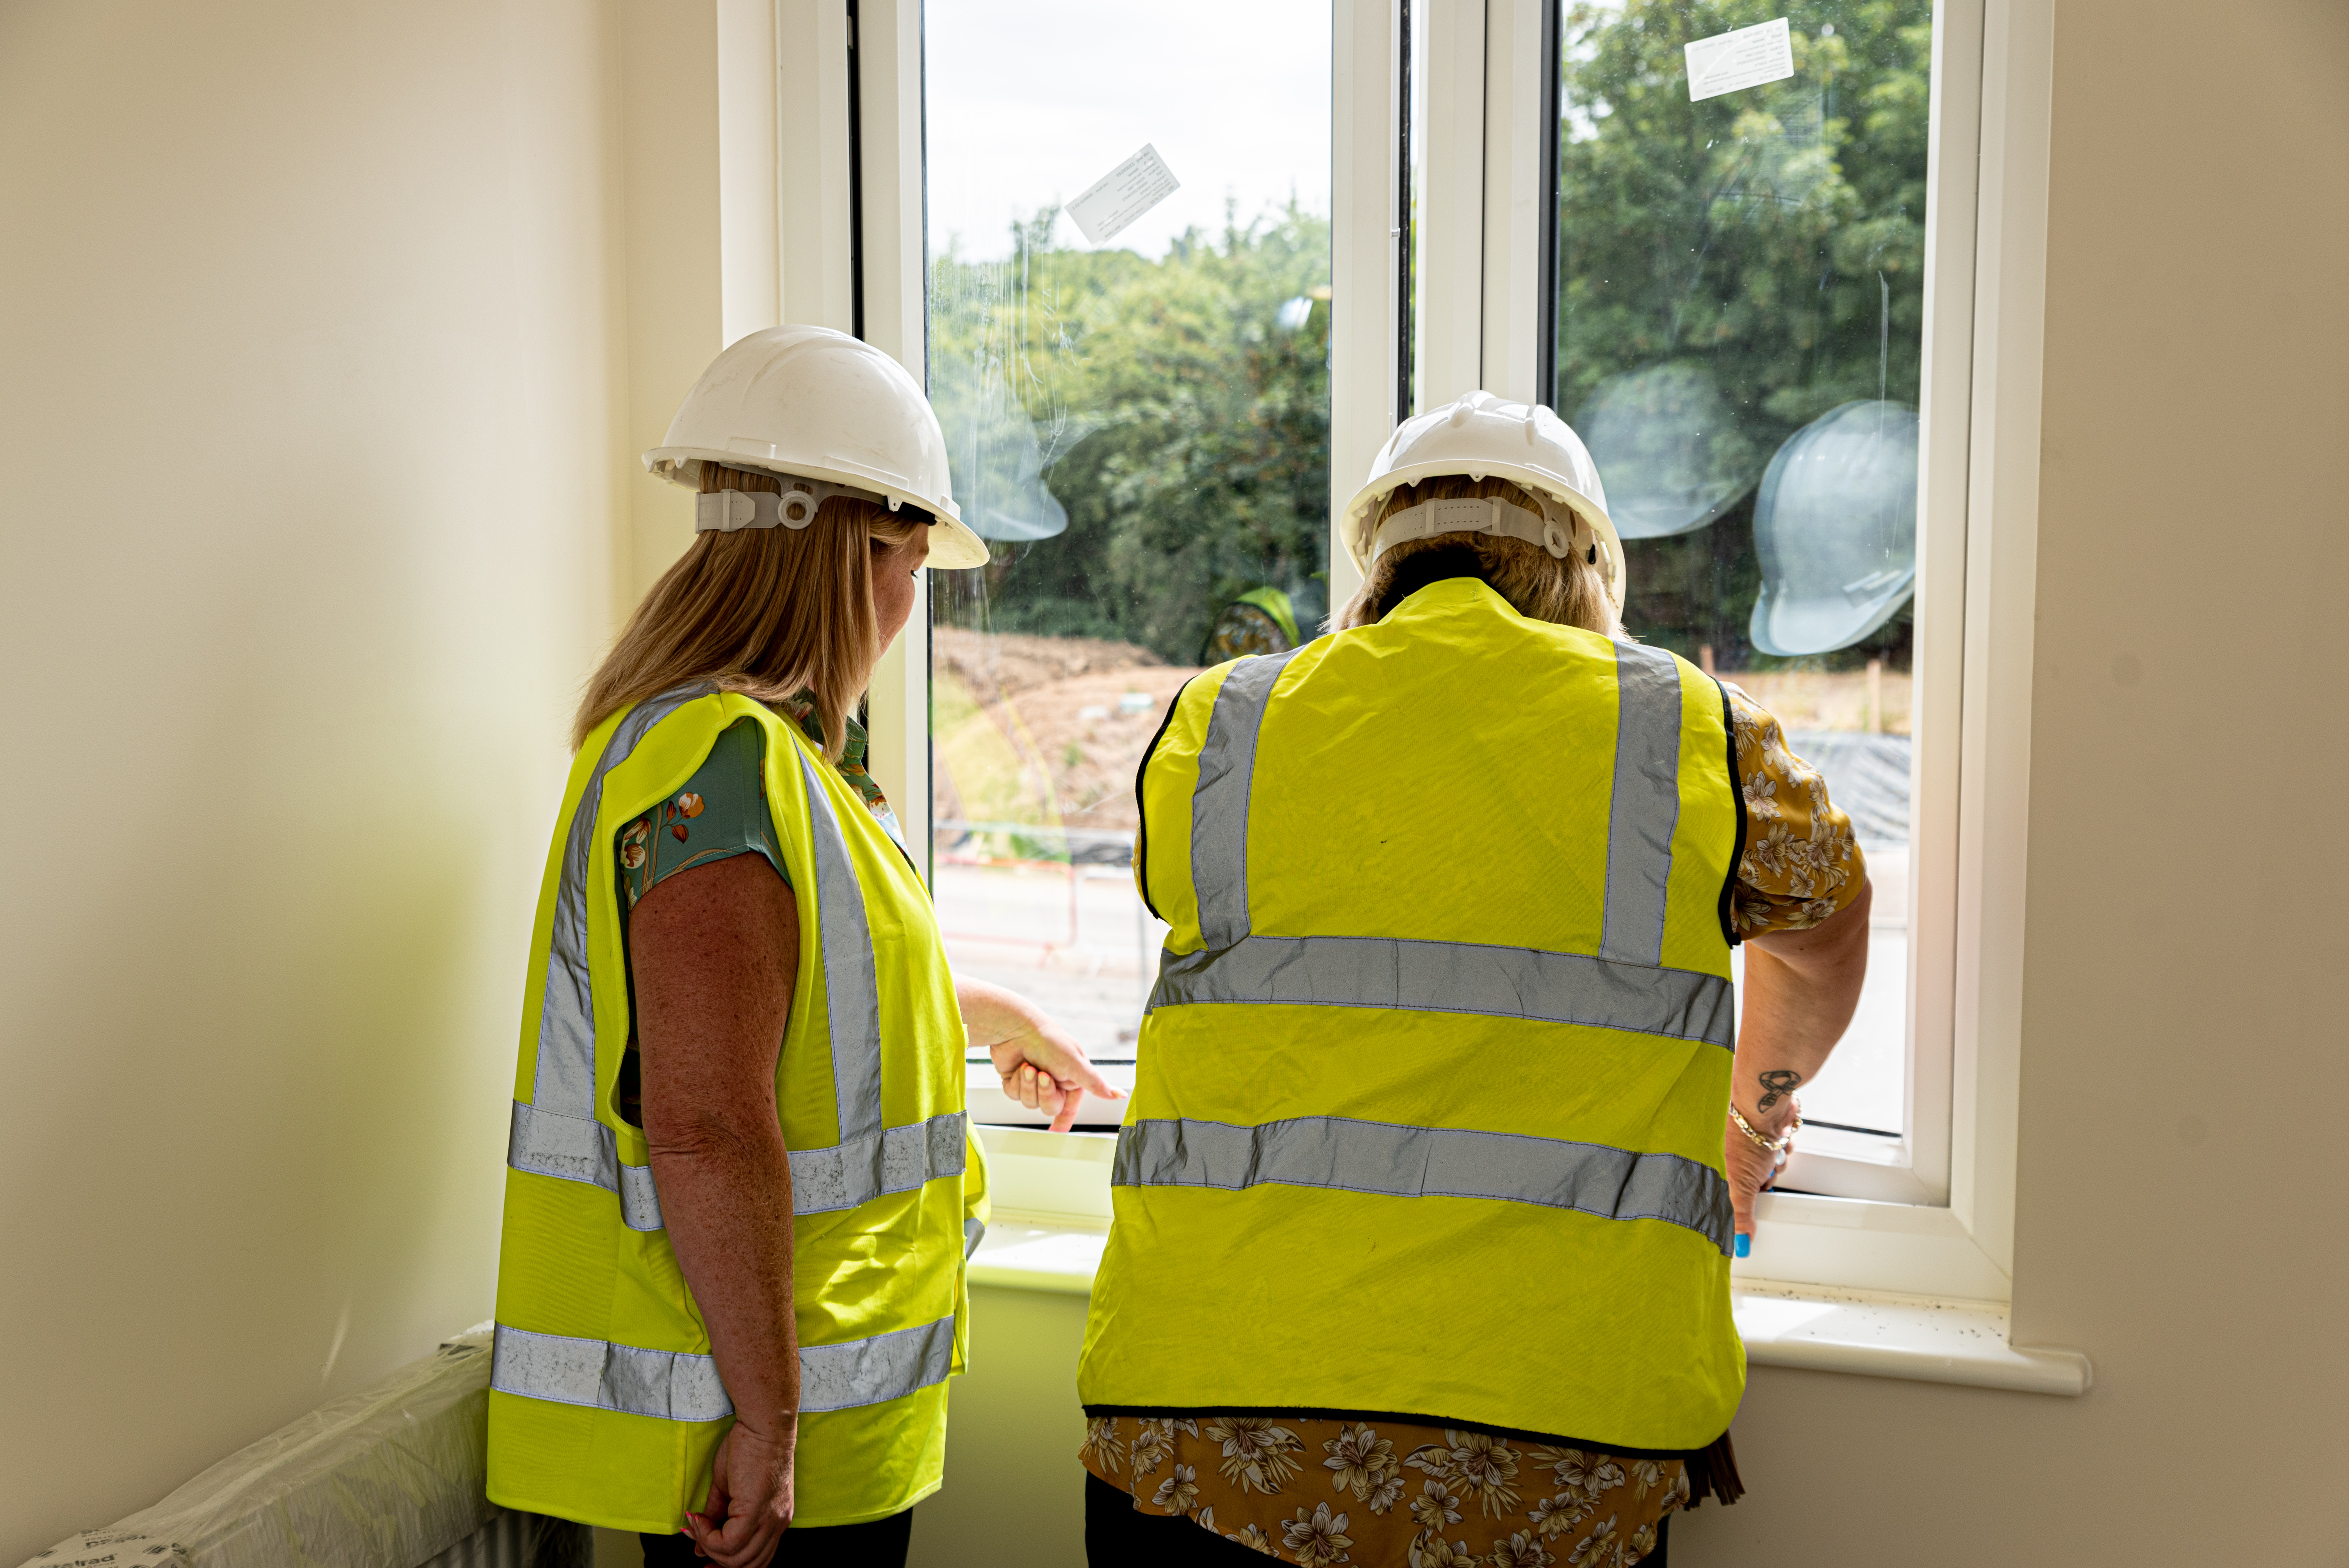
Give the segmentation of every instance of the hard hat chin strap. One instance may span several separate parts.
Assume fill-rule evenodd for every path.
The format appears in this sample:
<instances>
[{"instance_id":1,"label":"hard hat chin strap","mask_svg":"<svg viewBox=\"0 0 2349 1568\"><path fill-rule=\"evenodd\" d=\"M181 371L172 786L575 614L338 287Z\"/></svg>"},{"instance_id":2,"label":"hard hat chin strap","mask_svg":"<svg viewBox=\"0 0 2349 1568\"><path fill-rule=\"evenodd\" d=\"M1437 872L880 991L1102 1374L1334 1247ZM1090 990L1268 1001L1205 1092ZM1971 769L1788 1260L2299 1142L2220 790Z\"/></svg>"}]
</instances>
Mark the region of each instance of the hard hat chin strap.
<instances>
[{"instance_id":1,"label":"hard hat chin strap","mask_svg":"<svg viewBox=\"0 0 2349 1568\"><path fill-rule=\"evenodd\" d=\"M841 495L897 509L894 501L862 489L786 476L780 493L727 490L697 496L696 532L717 531L732 532L746 529L771 529L779 526L796 531L812 525L823 500Z\"/></svg>"},{"instance_id":2,"label":"hard hat chin strap","mask_svg":"<svg viewBox=\"0 0 2349 1568\"><path fill-rule=\"evenodd\" d=\"M1377 525L1369 552L1371 561L1397 543L1449 532L1469 532L1519 539L1539 546L1557 560L1578 549L1587 554L1596 544L1595 533L1579 516L1566 508L1564 523L1497 498L1428 500L1391 514Z\"/></svg>"}]
</instances>

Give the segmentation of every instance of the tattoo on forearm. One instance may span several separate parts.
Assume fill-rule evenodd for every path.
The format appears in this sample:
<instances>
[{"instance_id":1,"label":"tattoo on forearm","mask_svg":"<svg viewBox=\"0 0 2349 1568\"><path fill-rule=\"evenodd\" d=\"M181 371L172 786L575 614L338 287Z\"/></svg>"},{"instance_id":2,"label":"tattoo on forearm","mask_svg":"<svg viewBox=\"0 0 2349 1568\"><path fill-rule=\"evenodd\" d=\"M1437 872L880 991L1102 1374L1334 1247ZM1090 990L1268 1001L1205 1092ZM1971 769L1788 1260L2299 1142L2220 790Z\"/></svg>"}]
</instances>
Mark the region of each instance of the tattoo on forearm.
<instances>
[{"instance_id":1,"label":"tattoo on forearm","mask_svg":"<svg viewBox=\"0 0 2349 1568\"><path fill-rule=\"evenodd\" d=\"M1790 1095L1803 1080L1802 1074L1790 1070L1780 1069L1762 1072L1757 1075L1758 1080L1766 1091L1757 1104L1760 1109L1767 1110L1782 1097Z\"/></svg>"}]
</instances>

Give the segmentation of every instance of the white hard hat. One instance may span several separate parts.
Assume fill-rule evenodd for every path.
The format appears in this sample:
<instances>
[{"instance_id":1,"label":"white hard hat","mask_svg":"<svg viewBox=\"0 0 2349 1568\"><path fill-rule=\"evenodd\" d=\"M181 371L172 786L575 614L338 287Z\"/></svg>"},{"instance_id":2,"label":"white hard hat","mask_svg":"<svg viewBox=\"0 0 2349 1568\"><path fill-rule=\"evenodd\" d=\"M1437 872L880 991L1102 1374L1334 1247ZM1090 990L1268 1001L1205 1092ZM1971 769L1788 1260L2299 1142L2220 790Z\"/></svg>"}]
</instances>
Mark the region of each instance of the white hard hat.
<instances>
[{"instance_id":1,"label":"white hard hat","mask_svg":"<svg viewBox=\"0 0 2349 1568\"><path fill-rule=\"evenodd\" d=\"M948 569L985 565L988 546L963 523L952 496L945 438L930 404L905 369L880 349L837 331L812 325L787 325L749 334L720 353L684 399L661 445L642 455L648 470L673 482L698 489L704 461L813 482L804 488L817 500L840 492L897 507L908 503L934 515L927 564ZM736 501L701 506L697 526L703 530L773 526L778 518L770 509ZM779 521L795 528L813 520L811 507L782 509Z\"/></svg>"},{"instance_id":2,"label":"white hard hat","mask_svg":"<svg viewBox=\"0 0 2349 1568\"><path fill-rule=\"evenodd\" d=\"M1872 400L1844 403L1796 432L1772 457L1757 495L1753 528L1763 580L1749 624L1756 650L1779 656L1821 654L1848 646L1878 629L1908 602L1915 588L1919 417L1916 410L1894 402Z\"/></svg>"},{"instance_id":3,"label":"white hard hat","mask_svg":"<svg viewBox=\"0 0 2349 1568\"><path fill-rule=\"evenodd\" d=\"M1507 402L1481 390L1401 424L1373 461L1369 480L1345 509L1340 533L1357 566L1366 573L1378 554L1404 539L1447 531L1481 531L1526 539L1562 558L1570 549L1599 557L1619 611L1623 602L1626 582L1622 545L1609 516L1597 468L1575 432L1546 407ZM1423 503L1391 516L1372 532L1373 519L1386 496L1398 488L1438 476L1505 479L1526 490L1544 511L1538 523L1515 505L1450 501Z\"/></svg>"}]
</instances>

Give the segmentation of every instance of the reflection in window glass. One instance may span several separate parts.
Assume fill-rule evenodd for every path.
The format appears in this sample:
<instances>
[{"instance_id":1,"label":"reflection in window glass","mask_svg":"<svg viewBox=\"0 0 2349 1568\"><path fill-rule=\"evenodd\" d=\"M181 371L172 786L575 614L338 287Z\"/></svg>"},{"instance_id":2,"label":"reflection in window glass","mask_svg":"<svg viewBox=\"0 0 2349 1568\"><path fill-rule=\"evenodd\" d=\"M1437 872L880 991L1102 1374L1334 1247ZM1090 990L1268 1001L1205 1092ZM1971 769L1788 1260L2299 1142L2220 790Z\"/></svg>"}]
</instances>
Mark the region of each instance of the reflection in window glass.
<instances>
[{"instance_id":1,"label":"reflection in window glass","mask_svg":"<svg viewBox=\"0 0 2349 1568\"><path fill-rule=\"evenodd\" d=\"M1098 1059L1129 1061L1164 931L1133 892L1133 772L1176 691L1200 667L1242 653L1284 650L1315 633L1327 610L1330 283L1330 13L1325 5L1265 6L1212 0L1170 14L1124 0L927 0L925 39L930 393L947 437L956 497L994 555L984 570L933 573L933 866L939 918L957 969L1022 989L1055 1013ZM1091 243L1063 207L1147 143L1181 185L1121 231Z\"/></svg>"},{"instance_id":2,"label":"reflection in window glass","mask_svg":"<svg viewBox=\"0 0 2349 1568\"><path fill-rule=\"evenodd\" d=\"M1589 444L1630 558L1630 629L1738 683L1782 720L1794 750L1826 774L1831 797L1851 815L1878 884L1869 979L1857 1018L1804 1103L1812 1120L1903 1130L1912 618L1931 10L1930 1L1571 0L1560 32L1558 211L1554 404ZM1785 16L1790 27L1793 75L1692 101L1685 45Z\"/></svg>"}]
</instances>

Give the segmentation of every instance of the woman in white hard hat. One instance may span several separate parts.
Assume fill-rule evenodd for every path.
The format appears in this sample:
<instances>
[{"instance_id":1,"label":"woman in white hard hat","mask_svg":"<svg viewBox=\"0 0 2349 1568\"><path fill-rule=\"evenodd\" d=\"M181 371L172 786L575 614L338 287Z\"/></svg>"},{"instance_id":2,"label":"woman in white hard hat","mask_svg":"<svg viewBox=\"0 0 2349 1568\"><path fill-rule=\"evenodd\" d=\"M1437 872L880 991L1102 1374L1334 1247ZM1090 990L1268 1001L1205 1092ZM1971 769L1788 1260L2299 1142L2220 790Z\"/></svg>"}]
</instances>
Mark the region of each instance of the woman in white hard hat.
<instances>
[{"instance_id":1,"label":"woman in white hard hat","mask_svg":"<svg viewBox=\"0 0 2349 1568\"><path fill-rule=\"evenodd\" d=\"M1141 891L1172 929L1137 1052L1137 1080L1112 1172L1116 1215L1093 1294L1081 1371L1091 1561L1122 1564L1255 1560L1393 1565L1661 1563L1670 1512L1739 1489L1725 1435L1744 1380L1727 1284L1799 1119L1792 1090L1816 1073L1852 1013L1866 965L1868 878L1847 821L1759 707L1683 661L1624 634L1622 551L1583 446L1552 413L1478 394L1403 425L1347 514L1347 539L1366 579L1325 636L1291 654L1235 660L1187 686L1142 768ZM1746 942L1744 1029L1733 1026L1730 950Z\"/></svg>"},{"instance_id":2,"label":"woman in white hard hat","mask_svg":"<svg viewBox=\"0 0 2349 1568\"><path fill-rule=\"evenodd\" d=\"M961 1367L968 1314L961 1265L985 1219L983 1168L962 1109L966 1047L988 1048L1009 1092L1068 1127L1084 1090L1112 1096L1075 1043L1019 996L949 973L921 879L867 770L854 710L875 662L909 617L922 565L979 565L987 549L957 518L937 420L908 375L877 349L822 328L755 333L721 354L689 396L648 467L697 491L697 540L647 594L588 686L575 720L576 758L542 891L515 1091L489 1422L489 1495L504 1505L643 1533L647 1563L761 1568L790 1526L829 1563L904 1563L913 1504L940 1484L947 1376Z\"/></svg>"}]
</instances>

